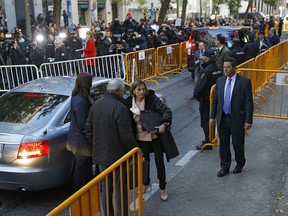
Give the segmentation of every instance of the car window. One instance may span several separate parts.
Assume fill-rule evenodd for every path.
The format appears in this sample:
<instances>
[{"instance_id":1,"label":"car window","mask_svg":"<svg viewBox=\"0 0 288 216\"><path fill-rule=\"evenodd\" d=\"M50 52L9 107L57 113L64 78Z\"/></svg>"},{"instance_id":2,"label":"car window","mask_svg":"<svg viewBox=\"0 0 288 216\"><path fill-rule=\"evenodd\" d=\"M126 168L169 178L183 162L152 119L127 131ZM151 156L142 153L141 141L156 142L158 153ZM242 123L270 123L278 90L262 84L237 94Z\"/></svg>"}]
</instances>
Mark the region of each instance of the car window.
<instances>
[{"instance_id":1,"label":"car window","mask_svg":"<svg viewBox=\"0 0 288 216\"><path fill-rule=\"evenodd\" d=\"M106 89L107 83L106 85L102 83L101 83L97 85L92 87L90 91L90 94L93 99L93 101L95 101L99 99L106 91Z\"/></svg>"},{"instance_id":2,"label":"car window","mask_svg":"<svg viewBox=\"0 0 288 216\"><path fill-rule=\"evenodd\" d=\"M56 112L58 109L67 100L68 96L52 94L29 93L17 92L9 92L0 98L1 109L0 116L0 121L5 122L17 123L42 125L46 125Z\"/></svg>"}]
</instances>

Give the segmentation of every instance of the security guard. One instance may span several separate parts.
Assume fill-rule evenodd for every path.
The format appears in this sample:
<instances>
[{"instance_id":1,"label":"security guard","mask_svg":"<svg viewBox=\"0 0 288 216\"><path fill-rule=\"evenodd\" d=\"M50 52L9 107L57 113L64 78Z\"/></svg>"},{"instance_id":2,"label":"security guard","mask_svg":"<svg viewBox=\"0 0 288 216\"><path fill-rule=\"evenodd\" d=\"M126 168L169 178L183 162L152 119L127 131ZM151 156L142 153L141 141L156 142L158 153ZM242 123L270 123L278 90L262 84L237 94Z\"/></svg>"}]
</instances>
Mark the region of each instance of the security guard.
<instances>
[{"instance_id":1,"label":"security guard","mask_svg":"<svg viewBox=\"0 0 288 216\"><path fill-rule=\"evenodd\" d=\"M201 119L201 126L204 132L205 136L205 140L203 140L201 145L196 145L196 149L200 150L204 144L209 142L209 129L210 99L209 101L210 91L211 87L216 83L217 78L223 75L222 71L219 69L214 59L214 51L208 48L204 52L202 56L203 56L204 63L202 65L203 69L200 70L200 77L196 83L193 97L194 96L199 102L199 108ZM208 146L204 148L206 149L204 150L212 150L212 146Z\"/></svg>"}]
</instances>

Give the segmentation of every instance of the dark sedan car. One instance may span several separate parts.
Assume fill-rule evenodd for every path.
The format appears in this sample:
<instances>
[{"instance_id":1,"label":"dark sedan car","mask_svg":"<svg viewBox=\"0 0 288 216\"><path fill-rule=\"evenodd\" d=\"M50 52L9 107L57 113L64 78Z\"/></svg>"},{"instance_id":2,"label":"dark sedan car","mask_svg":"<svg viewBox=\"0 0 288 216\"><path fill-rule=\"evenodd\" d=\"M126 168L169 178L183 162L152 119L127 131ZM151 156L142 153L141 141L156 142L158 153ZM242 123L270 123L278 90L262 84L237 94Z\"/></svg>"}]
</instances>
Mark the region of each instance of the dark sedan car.
<instances>
[{"instance_id":1,"label":"dark sedan car","mask_svg":"<svg viewBox=\"0 0 288 216\"><path fill-rule=\"evenodd\" d=\"M251 30L251 27L247 26L236 26L234 27L225 26L221 27L205 27L201 28L193 29L190 30L190 35L187 46L188 48L188 54L187 59L188 71L191 72L194 70L194 55L196 51L198 48L198 44L200 41L204 42L206 48L211 47L209 48L215 49L215 39L217 34L223 34L226 38L226 44L228 48L231 48L233 38L239 38L240 40L241 46L244 46L245 42L247 41L246 38L247 33Z\"/></svg>"},{"instance_id":2,"label":"dark sedan car","mask_svg":"<svg viewBox=\"0 0 288 216\"><path fill-rule=\"evenodd\" d=\"M74 162L74 157L65 147L70 122L69 111L70 107L71 93L75 83L75 77L50 77L48 78L43 78L26 83L8 92L0 97L1 110L0 115L0 189L15 190L42 190L63 185L69 182ZM106 90L109 79L105 78L94 77L93 80L91 94L95 100L102 96ZM128 95L130 87L126 84L126 90L125 94Z\"/></svg>"}]
</instances>

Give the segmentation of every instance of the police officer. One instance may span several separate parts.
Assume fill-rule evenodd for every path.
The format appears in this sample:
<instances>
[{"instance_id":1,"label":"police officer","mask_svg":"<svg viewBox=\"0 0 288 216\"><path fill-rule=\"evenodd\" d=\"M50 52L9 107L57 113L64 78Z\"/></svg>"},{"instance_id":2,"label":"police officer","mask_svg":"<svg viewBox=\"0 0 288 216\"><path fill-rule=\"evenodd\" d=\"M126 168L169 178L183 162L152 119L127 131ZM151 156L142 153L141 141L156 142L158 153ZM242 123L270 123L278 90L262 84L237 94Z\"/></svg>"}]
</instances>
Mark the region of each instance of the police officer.
<instances>
[{"instance_id":1,"label":"police officer","mask_svg":"<svg viewBox=\"0 0 288 216\"><path fill-rule=\"evenodd\" d=\"M210 91L211 87L216 83L217 78L223 75L222 71L219 69L214 59L214 51L208 48L204 52L202 56L203 56L204 63L202 64L202 68L204 68L200 70L200 77L197 82L195 88L193 96L199 101L199 108L201 119L201 126L204 132L205 138L202 142L202 144L196 146L196 149L200 150L205 143L209 143L209 123L210 99L209 101ZM204 150L212 150L212 146L208 146L204 148L206 149Z\"/></svg>"},{"instance_id":2,"label":"police officer","mask_svg":"<svg viewBox=\"0 0 288 216\"><path fill-rule=\"evenodd\" d=\"M240 44L241 42L239 38L233 38L233 44L230 50L231 58L232 56L235 60L236 59L238 65L246 61L246 54L243 49Z\"/></svg>"}]
</instances>

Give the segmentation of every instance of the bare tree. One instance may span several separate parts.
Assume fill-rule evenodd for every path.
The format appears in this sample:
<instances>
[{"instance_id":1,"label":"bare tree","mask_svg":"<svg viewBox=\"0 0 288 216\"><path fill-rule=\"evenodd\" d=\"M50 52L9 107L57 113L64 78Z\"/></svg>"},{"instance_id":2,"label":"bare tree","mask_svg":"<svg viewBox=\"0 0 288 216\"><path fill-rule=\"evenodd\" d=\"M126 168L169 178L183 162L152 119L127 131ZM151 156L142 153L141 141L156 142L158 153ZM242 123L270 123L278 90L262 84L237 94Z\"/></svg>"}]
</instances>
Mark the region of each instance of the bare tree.
<instances>
[{"instance_id":1,"label":"bare tree","mask_svg":"<svg viewBox=\"0 0 288 216\"><path fill-rule=\"evenodd\" d=\"M53 18L54 22L56 25L59 31L60 24L61 8L62 0L53 0L53 6L54 4L53 11Z\"/></svg>"},{"instance_id":2,"label":"bare tree","mask_svg":"<svg viewBox=\"0 0 288 216\"><path fill-rule=\"evenodd\" d=\"M169 8L170 2L170 0L165 0L161 1L162 3L161 8L160 10L157 24L160 25L164 22L165 17Z\"/></svg>"}]
</instances>

